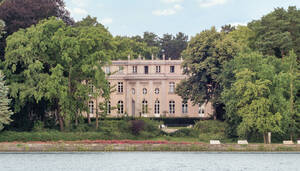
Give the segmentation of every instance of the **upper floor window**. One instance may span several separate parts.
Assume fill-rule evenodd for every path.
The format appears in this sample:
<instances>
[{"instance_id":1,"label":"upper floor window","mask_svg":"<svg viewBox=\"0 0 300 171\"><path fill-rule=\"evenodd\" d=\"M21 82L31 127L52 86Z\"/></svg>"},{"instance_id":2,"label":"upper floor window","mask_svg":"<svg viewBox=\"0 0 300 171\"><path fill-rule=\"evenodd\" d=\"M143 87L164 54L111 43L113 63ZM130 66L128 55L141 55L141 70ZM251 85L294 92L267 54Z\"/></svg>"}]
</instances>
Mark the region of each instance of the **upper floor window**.
<instances>
[{"instance_id":1,"label":"upper floor window","mask_svg":"<svg viewBox=\"0 0 300 171\"><path fill-rule=\"evenodd\" d=\"M174 73L175 71L175 66L170 66L170 73Z\"/></svg>"},{"instance_id":2,"label":"upper floor window","mask_svg":"<svg viewBox=\"0 0 300 171\"><path fill-rule=\"evenodd\" d=\"M147 74L149 73L149 67L148 66L144 66L144 73Z\"/></svg>"},{"instance_id":3,"label":"upper floor window","mask_svg":"<svg viewBox=\"0 0 300 171\"><path fill-rule=\"evenodd\" d=\"M143 100L142 103L142 114L147 114L148 112L148 102L145 100Z\"/></svg>"},{"instance_id":4,"label":"upper floor window","mask_svg":"<svg viewBox=\"0 0 300 171\"><path fill-rule=\"evenodd\" d=\"M160 114L160 101L158 100L155 101L154 110L154 114Z\"/></svg>"},{"instance_id":5,"label":"upper floor window","mask_svg":"<svg viewBox=\"0 0 300 171\"><path fill-rule=\"evenodd\" d=\"M169 113L171 114L175 114L175 101L171 100L170 102L169 100Z\"/></svg>"},{"instance_id":6,"label":"upper floor window","mask_svg":"<svg viewBox=\"0 0 300 171\"><path fill-rule=\"evenodd\" d=\"M118 82L118 91L119 93L123 93L123 82Z\"/></svg>"},{"instance_id":7,"label":"upper floor window","mask_svg":"<svg viewBox=\"0 0 300 171\"><path fill-rule=\"evenodd\" d=\"M110 67L108 66L106 67L105 68L105 73L108 74L110 73Z\"/></svg>"},{"instance_id":8,"label":"upper floor window","mask_svg":"<svg viewBox=\"0 0 300 171\"><path fill-rule=\"evenodd\" d=\"M147 94L147 89L145 88L143 88L143 94Z\"/></svg>"},{"instance_id":9,"label":"upper floor window","mask_svg":"<svg viewBox=\"0 0 300 171\"><path fill-rule=\"evenodd\" d=\"M93 101L89 101L88 108L89 106L89 114L93 114L94 112L94 102Z\"/></svg>"},{"instance_id":10,"label":"upper floor window","mask_svg":"<svg viewBox=\"0 0 300 171\"><path fill-rule=\"evenodd\" d=\"M119 72L123 72L124 68L123 66L119 66Z\"/></svg>"},{"instance_id":11,"label":"upper floor window","mask_svg":"<svg viewBox=\"0 0 300 171\"><path fill-rule=\"evenodd\" d=\"M185 101L183 101L182 104L182 112L183 114L187 114L188 112L188 103Z\"/></svg>"},{"instance_id":12,"label":"upper floor window","mask_svg":"<svg viewBox=\"0 0 300 171\"><path fill-rule=\"evenodd\" d=\"M159 90L160 92L159 88L155 88L155 94L159 94Z\"/></svg>"},{"instance_id":13,"label":"upper floor window","mask_svg":"<svg viewBox=\"0 0 300 171\"><path fill-rule=\"evenodd\" d=\"M132 66L132 71L133 73L137 73L137 66Z\"/></svg>"},{"instance_id":14,"label":"upper floor window","mask_svg":"<svg viewBox=\"0 0 300 171\"><path fill-rule=\"evenodd\" d=\"M135 94L135 90L136 89L132 88L132 94Z\"/></svg>"},{"instance_id":15,"label":"upper floor window","mask_svg":"<svg viewBox=\"0 0 300 171\"><path fill-rule=\"evenodd\" d=\"M175 83L174 82L170 82L169 85L169 93L174 93L175 91Z\"/></svg>"},{"instance_id":16,"label":"upper floor window","mask_svg":"<svg viewBox=\"0 0 300 171\"><path fill-rule=\"evenodd\" d=\"M161 71L161 66L156 66L156 73L160 73Z\"/></svg>"},{"instance_id":17,"label":"upper floor window","mask_svg":"<svg viewBox=\"0 0 300 171\"><path fill-rule=\"evenodd\" d=\"M89 88L89 93L91 94L89 94L90 96L93 92L94 94L94 89L95 89L94 85L91 83L88 84Z\"/></svg>"},{"instance_id":18,"label":"upper floor window","mask_svg":"<svg viewBox=\"0 0 300 171\"><path fill-rule=\"evenodd\" d=\"M124 112L124 106L123 101L118 101L118 114L123 114Z\"/></svg>"}]
</instances>

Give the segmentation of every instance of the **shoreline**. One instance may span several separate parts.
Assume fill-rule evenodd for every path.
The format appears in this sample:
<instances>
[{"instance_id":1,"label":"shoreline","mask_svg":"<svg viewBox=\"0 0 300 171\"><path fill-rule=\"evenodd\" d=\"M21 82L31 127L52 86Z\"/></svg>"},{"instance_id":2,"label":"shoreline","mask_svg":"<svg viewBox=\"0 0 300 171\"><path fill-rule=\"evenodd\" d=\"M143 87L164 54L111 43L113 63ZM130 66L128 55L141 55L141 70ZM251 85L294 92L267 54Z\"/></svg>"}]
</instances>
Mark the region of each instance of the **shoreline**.
<instances>
[{"instance_id":1,"label":"shoreline","mask_svg":"<svg viewBox=\"0 0 300 171\"><path fill-rule=\"evenodd\" d=\"M49 142L0 142L0 152L300 152L300 144L287 145L283 144L250 144L246 145L232 144L227 144L213 145L206 143L171 142L165 141L152 141L148 142L142 141L132 141L128 140L112 141L99 140L97 141L71 141Z\"/></svg>"}]
</instances>

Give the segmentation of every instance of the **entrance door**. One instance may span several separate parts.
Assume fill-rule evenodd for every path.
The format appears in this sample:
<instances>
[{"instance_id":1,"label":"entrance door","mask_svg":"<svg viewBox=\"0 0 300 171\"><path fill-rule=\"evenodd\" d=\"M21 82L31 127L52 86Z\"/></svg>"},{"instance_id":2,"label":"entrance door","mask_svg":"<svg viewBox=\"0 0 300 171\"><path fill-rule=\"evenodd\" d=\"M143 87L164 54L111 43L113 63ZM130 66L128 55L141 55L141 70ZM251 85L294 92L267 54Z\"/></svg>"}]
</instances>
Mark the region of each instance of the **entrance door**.
<instances>
[{"instance_id":1,"label":"entrance door","mask_svg":"<svg viewBox=\"0 0 300 171\"><path fill-rule=\"evenodd\" d=\"M136 101L132 100L132 116L135 117L135 102Z\"/></svg>"}]
</instances>

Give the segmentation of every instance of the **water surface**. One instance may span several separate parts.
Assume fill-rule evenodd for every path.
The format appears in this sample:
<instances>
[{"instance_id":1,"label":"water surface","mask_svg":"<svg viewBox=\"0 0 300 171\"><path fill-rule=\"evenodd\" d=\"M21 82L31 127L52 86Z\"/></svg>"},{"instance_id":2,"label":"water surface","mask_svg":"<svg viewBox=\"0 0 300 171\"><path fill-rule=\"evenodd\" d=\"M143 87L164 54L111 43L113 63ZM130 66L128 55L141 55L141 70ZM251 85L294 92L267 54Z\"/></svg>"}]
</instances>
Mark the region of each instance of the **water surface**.
<instances>
[{"instance_id":1,"label":"water surface","mask_svg":"<svg viewBox=\"0 0 300 171\"><path fill-rule=\"evenodd\" d=\"M224 171L240 171L244 170L267 171L280 171L284 170L295 171L300 170L300 153L224 153L178 152L101 152L99 153L0 153L0 171L60 171L60 170L85 171L139 171L143 170L148 171L155 171L159 170L166 171Z\"/></svg>"}]
</instances>

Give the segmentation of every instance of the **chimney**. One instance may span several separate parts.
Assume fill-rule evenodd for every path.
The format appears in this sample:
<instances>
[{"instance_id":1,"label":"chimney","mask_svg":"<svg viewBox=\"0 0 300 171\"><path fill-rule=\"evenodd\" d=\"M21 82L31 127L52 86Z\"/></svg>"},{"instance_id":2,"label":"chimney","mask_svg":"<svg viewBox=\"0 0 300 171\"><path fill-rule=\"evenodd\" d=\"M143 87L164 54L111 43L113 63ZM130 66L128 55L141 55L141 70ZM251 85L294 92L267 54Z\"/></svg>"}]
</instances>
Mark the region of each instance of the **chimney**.
<instances>
[{"instance_id":1,"label":"chimney","mask_svg":"<svg viewBox=\"0 0 300 171\"><path fill-rule=\"evenodd\" d=\"M154 60L154 55L152 53L152 60Z\"/></svg>"},{"instance_id":2,"label":"chimney","mask_svg":"<svg viewBox=\"0 0 300 171\"><path fill-rule=\"evenodd\" d=\"M139 53L138 59L141 60L142 59L140 54Z\"/></svg>"},{"instance_id":3,"label":"chimney","mask_svg":"<svg viewBox=\"0 0 300 171\"><path fill-rule=\"evenodd\" d=\"M129 61L131 57L129 53L128 58Z\"/></svg>"},{"instance_id":4,"label":"chimney","mask_svg":"<svg viewBox=\"0 0 300 171\"><path fill-rule=\"evenodd\" d=\"M167 55L163 54L163 60L166 60L166 56Z\"/></svg>"}]
</instances>

